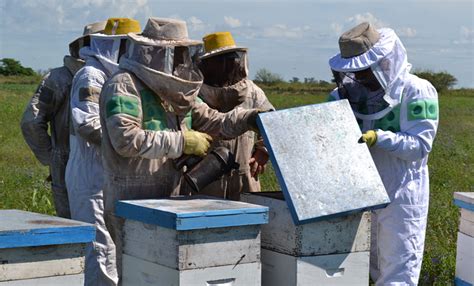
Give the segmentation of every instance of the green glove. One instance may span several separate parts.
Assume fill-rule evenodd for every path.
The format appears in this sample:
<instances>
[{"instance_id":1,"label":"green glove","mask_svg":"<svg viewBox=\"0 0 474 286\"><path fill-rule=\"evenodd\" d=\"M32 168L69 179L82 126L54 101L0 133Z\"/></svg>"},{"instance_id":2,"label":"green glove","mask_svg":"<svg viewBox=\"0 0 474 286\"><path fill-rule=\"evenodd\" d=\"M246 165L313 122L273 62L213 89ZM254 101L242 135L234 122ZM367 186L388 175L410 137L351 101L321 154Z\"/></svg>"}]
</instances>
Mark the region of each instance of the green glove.
<instances>
[{"instance_id":1,"label":"green glove","mask_svg":"<svg viewBox=\"0 0 474 286\"><path fill-rule=\"evenodd\" d=\"M368 147L372 147L377 141L377 135L375 131L373 130L369 130L363 134L359 140L359 143L365 142L368 146Z\"/></svg>"},{"instance_id":2,"label":"green glove","mask_svg":"<svg viewBox=\"0 0 474 286\"><path fill-rule=\"evenodd\" d=\"M207 134L200 132L191 130L189 131L184 131L184 153L190 155L205 156L210 146L210 142L212 142L212 137Z\"/></svg>"}]
</instances>

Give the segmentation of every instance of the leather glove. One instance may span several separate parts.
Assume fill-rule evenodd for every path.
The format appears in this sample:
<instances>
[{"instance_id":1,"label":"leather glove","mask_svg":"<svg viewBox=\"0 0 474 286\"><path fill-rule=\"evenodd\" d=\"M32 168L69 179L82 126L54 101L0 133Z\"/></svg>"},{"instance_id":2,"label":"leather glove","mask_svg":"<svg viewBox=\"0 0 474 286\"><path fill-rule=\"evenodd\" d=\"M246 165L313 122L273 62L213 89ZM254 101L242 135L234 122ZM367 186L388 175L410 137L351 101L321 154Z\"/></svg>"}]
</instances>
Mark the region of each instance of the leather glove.
<instances>
[{"instance_id":1,"label":"leather glove","mask_svg":"<svg viewBox=\"0 0 474 286\"><path fill-rule=\"evenodd\" d=\"M373 130L369 130L363 134L359 140L359 143L361 143L365 142L368 146L368 147L372 147L377 141L377 133Z\"/></svg>"},{"instance_id":2,"label":"leather glove","mask_svg":"<svg viewBox=\"0 0 474 286\"><path fill-rule=\"evenodd\" d=\"M202 157L206 155L212 141L212 137L210 135L200 132L191 130L183 132L184 136L184 153L190 155L196 155Z\"/></svg>"},{"instance_id":3,"label":"leather glove","mask_svg":"<svg viewBox=\"0 0 474 286\"><path fill-rule=\"evenodd\" d=\"M263 174L265 170L265 166L268 161L269 157L268 151L267 150L263 144L263 140L258 140L260 141L257 141L254 147L254 151L249 161L251 176L257 178L259 174Z\"/></svg>"}]
</instances>

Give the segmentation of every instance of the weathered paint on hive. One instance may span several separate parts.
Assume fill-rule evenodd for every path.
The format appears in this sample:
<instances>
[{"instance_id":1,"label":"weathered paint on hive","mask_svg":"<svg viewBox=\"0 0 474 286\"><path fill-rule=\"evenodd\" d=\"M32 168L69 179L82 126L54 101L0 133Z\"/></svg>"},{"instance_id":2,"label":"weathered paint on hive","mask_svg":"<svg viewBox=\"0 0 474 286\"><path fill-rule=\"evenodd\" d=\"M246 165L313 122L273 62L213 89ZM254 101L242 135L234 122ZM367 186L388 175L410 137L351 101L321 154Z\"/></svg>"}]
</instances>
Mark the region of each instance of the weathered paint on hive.
<instances>
[{"instance_id":1,"label":"weathered paint on hive","mask_svg":"<svg viewBox=\"0 0 474 286\"><path fill-rule=\"evenodd\" d=\"M389 203L389 199L368 149L365 143L358 143L361 133L356 120L346 100L306 106L260 114L258 123L266 144L270 151L270 156L280 184L288 203L295 223L299 223L336 216L359 211L384 207Z\"/></svg>"}]
</instances>

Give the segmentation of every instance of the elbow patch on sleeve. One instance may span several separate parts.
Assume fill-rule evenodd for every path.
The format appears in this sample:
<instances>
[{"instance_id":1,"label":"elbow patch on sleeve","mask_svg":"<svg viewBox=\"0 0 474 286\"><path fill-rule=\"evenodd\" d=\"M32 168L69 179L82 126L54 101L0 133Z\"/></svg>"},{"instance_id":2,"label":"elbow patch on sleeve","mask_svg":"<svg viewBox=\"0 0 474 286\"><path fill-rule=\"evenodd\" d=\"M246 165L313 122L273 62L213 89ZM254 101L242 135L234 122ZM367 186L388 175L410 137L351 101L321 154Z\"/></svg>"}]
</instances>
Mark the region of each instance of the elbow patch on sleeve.
<instances>
[{"instance_id":1,"label":"elbow patch on sleeve","mask_svg":"<svg viewBox=\"0 0 474 286\"><path fill-rule=\"evenodd\" d=\"M80 88L79 91L79 101L87 101L99 104L99 99L101 91L101 89L97 87L90 86L88 87Z\"/></svg>"},{"instance_id":2,"label":"elbow patch on sleeve","mask_svg":"<svg viewBox=\"0 0 474 286\"><path fill-rule=\"evenodd\" d=\"M438 107L438 102L435 100L415 100L408 103L407 109L408 121L421 120L427 119L434 120L438 119L439 108Z\"/></svg>"},{"instance_id":3,"label":"elbow patch on sleeve","mask_svg":"<svg viewBox=\"0 0 474 286\"><path fill-rule=\"evenodd\" d=\"M53 100L54 94L54 90L44 85L38 86L37 93L39 93L39 101L43 102L45 104L51 104Z\"/></svg>"},{"instance_id":4,"label":"elbow patch on sleeve","mask_svg":"<svg viewBox=\"0 0 474 286\"><path fill-rule=\"evenodd\" d=\"M138 103L138 99L132 97L124 96L113 96L106 102L106 117L108 118L116 114L126 114L137 118L139 114Z\"/></svg>"}]
</instances>

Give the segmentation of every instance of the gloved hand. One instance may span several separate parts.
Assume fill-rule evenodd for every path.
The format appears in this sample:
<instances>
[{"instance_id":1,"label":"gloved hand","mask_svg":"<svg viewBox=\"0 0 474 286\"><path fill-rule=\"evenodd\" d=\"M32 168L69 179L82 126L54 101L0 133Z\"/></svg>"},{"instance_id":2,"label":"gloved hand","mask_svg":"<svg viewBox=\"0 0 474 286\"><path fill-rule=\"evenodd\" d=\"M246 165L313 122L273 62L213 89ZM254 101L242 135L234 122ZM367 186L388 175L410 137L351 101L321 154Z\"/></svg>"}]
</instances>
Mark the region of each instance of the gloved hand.
<instances>
[{"instance_id":1,"label":"gloved hand","mask_svg":"<svg viewBox=\"0 0 474 286\"><path fill-rule=\"evenodd\" d=\"M361 143L365 142L368 146L368 147L372 147L377 141L377 135L375 131L373 130L369 130L363 134L359 140L359 143Z\"/></svg>"},{"instance_id":2,"label":"gloved hand","mask_svg":"<svg viewBox=\"0 0 474 286\"><path fill-rule=\"evenodd\" d=\"M258 140L260 141L257 141L254 147L255 149L249 161L251 176L257 178L259 174L263 174L265 170L265 166L268 161L269 157L268 151L267 150L263 144L263 140Z\"/></svg>"},{"instance_id":3,"label":"gloved hand","mask_svg":"<svg viewBox=\"0 0 474 286\"><path fill-rule=\"evenodd\" d=\"M184 136L184 153L190 155L205 156L210 146L210 142L212 142L212 138L210 135L197 131L192 130L183 132Z\"/></svg>"}]
</instances>

